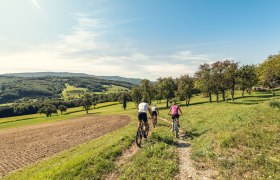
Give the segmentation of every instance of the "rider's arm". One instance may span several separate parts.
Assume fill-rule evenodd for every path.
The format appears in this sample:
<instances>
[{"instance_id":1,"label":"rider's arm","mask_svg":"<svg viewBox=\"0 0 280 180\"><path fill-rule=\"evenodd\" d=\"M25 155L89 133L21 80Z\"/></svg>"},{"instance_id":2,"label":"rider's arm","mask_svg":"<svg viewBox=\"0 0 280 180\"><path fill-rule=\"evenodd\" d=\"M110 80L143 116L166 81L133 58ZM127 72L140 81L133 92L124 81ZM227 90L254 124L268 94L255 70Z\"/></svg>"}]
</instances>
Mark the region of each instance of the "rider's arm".
<instances>
[{"instance_id":1,"label":"rider's arm","mask_svg":"<svg viewBox=\"0 0 280 180\"><path fill-rule=\"evenodd\" d=\"M178 108L180 112L182 116L183 114L181 110L179 106Z\"/></svg>"},{"instance_id":2,"label":"rider's arm","mask_svg":"<svg viewBox=\"0 0 280 180\"><path fill-rule=\"evenodd\" d=\"M172 109L171 107L169 111L168 114L169 115Z\"/></svg>"},{"instance_id":3,"label":"rider's arm","mask_svg":"<svg viewBox=\"0 0 280 180\"><path fill-rule=\"evenodd\" d=\"M150 119L152 116L152 112L150 106L148 109L150 115Z\"/></svg>"}]
</instances>

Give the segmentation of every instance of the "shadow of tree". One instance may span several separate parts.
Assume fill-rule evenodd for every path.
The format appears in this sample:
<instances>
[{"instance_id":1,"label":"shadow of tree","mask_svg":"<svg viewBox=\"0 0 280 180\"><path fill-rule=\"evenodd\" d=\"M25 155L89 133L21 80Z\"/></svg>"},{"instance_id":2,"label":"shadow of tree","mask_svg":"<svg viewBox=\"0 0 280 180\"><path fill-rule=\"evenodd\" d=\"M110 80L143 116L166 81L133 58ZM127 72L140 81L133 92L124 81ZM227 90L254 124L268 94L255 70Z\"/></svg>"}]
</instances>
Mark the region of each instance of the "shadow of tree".
<instances>
[{"instance_id":1,"label":"shadow of tree","mask_svg":"<svg viewBox=\"0 0 280 180\"><path fill-rule=\"evenodd\" d=\"M186 139L190 138L191 140L204 134L210 130L207 129L201 132L197 132L197 130L189 131L191 132L186 131L183 135L182 137Z\"/></svg>"},{"instance_id":2,"label":"shadow of tree","mask_svg":"<svg viewBox=\"0 0 280 180\"><path fill-rule=\"evenodd\" d=\"M186 142L177 142L176 144L178 148L187 148L191 146L192 145Z\"/></svg>"}]
</instances>

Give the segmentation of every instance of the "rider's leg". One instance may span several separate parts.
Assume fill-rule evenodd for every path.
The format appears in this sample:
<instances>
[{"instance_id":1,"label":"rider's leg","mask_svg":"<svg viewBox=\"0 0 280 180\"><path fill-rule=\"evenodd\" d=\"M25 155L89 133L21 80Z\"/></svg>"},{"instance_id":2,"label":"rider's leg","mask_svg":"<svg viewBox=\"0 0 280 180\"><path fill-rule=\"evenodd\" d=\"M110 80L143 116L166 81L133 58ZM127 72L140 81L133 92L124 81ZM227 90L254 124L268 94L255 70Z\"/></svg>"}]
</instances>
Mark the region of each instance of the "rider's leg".
<instances>
[{"instance_id":1,"label":"rider's leg","mask_svg":"<svg viewBox=\"0 0 280 180\"><path fill-rule=\"evenodd\" d=\"M145 127L146 135L148 135L149 131L149 126L148 122L145 122Z\"/></svg>"}]
</instances>

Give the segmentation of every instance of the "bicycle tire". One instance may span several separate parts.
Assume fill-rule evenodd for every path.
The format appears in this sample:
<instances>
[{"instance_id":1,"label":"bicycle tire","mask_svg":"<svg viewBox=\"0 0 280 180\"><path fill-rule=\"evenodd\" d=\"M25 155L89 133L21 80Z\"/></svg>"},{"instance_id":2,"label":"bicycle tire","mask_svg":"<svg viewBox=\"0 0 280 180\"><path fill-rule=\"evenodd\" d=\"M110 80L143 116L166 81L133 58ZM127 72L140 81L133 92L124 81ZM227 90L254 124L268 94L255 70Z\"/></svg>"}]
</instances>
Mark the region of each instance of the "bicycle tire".
<instances>
[{"instance_id":1,"label":"bicycle tire","mask_svg":"<svg viewBox=\"0 0 280 180\"><path fill-rule=\"evenodd\" d=\"M137 146L140 147L141 147L141 145L144 134L143 131L144 133L143 127L144 125L142 121L139 128L138 126L138 128L136 134L135 141Z\"/></svg>"}]
</instances>

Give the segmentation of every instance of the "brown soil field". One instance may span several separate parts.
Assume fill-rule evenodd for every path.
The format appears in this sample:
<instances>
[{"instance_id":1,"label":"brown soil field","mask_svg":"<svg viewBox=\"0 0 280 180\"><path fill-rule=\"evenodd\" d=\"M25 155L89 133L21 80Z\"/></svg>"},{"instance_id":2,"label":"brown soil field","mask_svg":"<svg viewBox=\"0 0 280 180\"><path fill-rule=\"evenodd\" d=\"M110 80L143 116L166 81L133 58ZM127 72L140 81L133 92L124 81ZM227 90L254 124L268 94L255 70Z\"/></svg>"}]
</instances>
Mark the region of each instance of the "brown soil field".
<instances>
[{"instance_id":1,"label":"brown soil field","mask_svg":"<svg viewBox=\"0 0 280 180\"><path fill-rule=\"evenodd\" d=\"M120 128L128 124L131 119L127 116L85 116L79 118L56 122L36 125L26 127L9 129L0 131L0 178L12 171L19 169L57 153L85 142L99 137L105 134Z\"/></svg>"}]
</instances>

